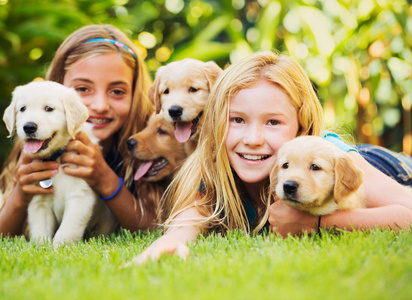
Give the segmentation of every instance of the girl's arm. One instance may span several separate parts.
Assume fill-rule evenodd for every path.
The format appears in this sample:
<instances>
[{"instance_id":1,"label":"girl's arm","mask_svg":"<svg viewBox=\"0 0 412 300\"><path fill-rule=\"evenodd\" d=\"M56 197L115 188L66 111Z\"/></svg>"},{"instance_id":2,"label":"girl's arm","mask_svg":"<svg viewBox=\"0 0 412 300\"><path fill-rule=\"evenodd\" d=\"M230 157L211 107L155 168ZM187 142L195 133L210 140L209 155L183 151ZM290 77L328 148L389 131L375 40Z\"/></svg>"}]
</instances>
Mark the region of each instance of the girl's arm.
<instances>
[{"instance_id":1,"label":"girl's arm","mask_svg":"<svg viewBox=\"0 0 412 300\"><path fill-rule=\"evenodd\" d=\"M349 230L355 229L380 228L403 228L410 229L410 224L412 224L412 194L407 189L372 166L359 154L353 151L348 152L354 159L356 163L365 173L364 182L361 187L366 195L367 207L363 209L358 209L343 211L339 211L333 214L321 217L321 227L331 228L336 225L337 228ZM282 236L286 237L289 233L293 235L298 234L304 231L308 232L315 231L318 221L318 217L309 214L290 207L281 201L278 201L270 206L269 215L269 220L272 230L279 232Z\"/></svg>"},{"instance_id":2,"label":"girl's arm","mask_svg":"<svg viewBox=\"0 0 412 300\"><path fill-rule=\"evenodd\" d=\"M3 207L0 211L0 235L4 236L14 236L23 234L24 229L23 226L27 218L27 209L32 197L36 194L49 194L54 192L53 187L46 189L42 188L38 184L39 181L52 177L58 173L58 168L59 164L56 162L43 162L35 160L35 162L28 154L23 154L16 173L17 180L9 197L5 199L5 203Z\"/></svg>"},{"instance_id":3,"label":"girl's arm","mask_svg":"<svg viewBox=\"0 0 412 300\"><path fill-rule=\"evenodd\" d=\"M71 141L66 148L67 153L62 156L61 163L71 163L77 166L73 168L68 166L64 167L64 171L66 174L82 178L86 181L93 190L103 197L107 197L113 195L119 187L120 181L119 177L110 167L104 159L99 146L93 143L84 132L79 132L76 137L76 140ZM140 229L149 229L154 227L155 223L155 218L154 211L148 208L144 210L143 216L138 201L127 188L123 185L118 193L112 198L105 202L117 219L122 227L131 231L136 231Z\"/></svg>"},{"instance_id":4,"label":"girl's arm","mask_svg":"<svg viewBox=\"0 0 412 300\"><path fill-rule=\"evenodd\" d=\"M176 254L185 260L190 251L186 244L189 242L195 241L201 230L199 226L193 225L201 219L204 218L195 207L187 209L181 213L171 222L170 227L163 236L162 236L154 242L144 251L133 259L132 262L127 264L126 266L130 266L132 264L140 264L144 263L150 259L157 260L164 254Z\"/></svg>"}]
</instances>

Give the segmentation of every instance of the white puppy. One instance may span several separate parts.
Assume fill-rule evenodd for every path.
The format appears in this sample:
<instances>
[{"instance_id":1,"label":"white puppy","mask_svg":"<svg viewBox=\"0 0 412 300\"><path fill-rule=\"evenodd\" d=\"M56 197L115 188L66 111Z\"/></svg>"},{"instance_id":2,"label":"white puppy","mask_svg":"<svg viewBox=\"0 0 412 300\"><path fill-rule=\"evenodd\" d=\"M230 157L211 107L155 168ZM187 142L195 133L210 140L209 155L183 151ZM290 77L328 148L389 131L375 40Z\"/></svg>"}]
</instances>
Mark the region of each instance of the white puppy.
<instances>
[{"instance_id":1,"label":"white puppy","mask_svg":"<svg viewBox=\"0 0 412 300\"><path fill-rule=\"evenodd\" d=\"M85 122L88 117L88 110L82 103L80 97L75 90L54 82L43 81L39 82L32 82L26 85L17 87L13 93L12 101L5 111L3 119L11 136L16 130L18 136L24 143L24 151L38 159L60 161L60 157L69 141L74 138L78 130L86 131L93 141L97 142L96 138L91 134L91 129ZM60 165L59 172L49 182L45 181L38 183L46 189L51 182L55 190L55 194L39 195L34 196L28 207L28 219L30 234L34 240L42 243L47 239L53 238L53 244L57 246L64 243L76 242L80 240L87 229L91 229L98 234L109 234L114 228L117 222L106 205L83 179L66 175Z\"/></svg>"}]
</instances>

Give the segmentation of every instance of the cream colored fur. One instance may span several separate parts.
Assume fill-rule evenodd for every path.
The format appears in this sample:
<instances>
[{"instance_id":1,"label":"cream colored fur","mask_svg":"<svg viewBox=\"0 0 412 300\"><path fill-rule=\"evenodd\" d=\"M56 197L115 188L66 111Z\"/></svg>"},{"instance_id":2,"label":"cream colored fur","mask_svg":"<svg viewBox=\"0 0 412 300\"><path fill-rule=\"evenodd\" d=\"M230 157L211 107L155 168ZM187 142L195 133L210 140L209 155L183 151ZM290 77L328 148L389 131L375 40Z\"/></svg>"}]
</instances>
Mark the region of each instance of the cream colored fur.
<instances>
[{"instance_id":1,"label":"cream colored fur","mask_svg":"<svg viewBox=\"0 0 412 300\"><path fill-rule=\"evenodd\" d=\"M360 188L363 181L363 171L356 166L354 161L349 155L321 137L309 136L302 136L285 143L277 153L277 162L270 175L270 190L273 195L283 200L289 205L308 212L314 215L325 215L330 214L337 210L360 208L365 206L365 198ZM296 185L296 191L292 193L293 190L292 185Z\"/></svg>"},{"instance_id":2,"label":"cream colored fur","mask_svg":"<svg viewBox=\"0 0 412 300\"><path fill-rule=\"evenodd\" d=\"M12 102L5 111L3 119L10 134L16 131L18 135L26 144L29 139L42 140L49 140L48 144L30 155L36 158L43 159L48 157L59 149L64 149L70 140L74 138L79 130L85 131L94 142L98 142L92 133L91 127L85 122L88 117L88 110L82 103L80 98L76 91L55 82L43 81L41 82L32 82L26 85L17 87L13 93ZM58 174L52 178L55 193L46 195L35 195L29 205L28 212L28 220L31 237L36 241L42 243L53 238L53 243L56 247L61 244L80 241L87 229L93 229L98 234L107 234L111 232L116 224L115 219L105 204L83 179L67 175L63 172L61 164ZM38 128L33 134L29 134L22 129L27 123L35 124ZM60 157L56 160L60 163Z\"/></svg>"},{"instance_id":3,"label":"cream colored fur","mask_svg":"<svg viewBox=\"0 0 412 300\"><path fill-rule=\"evenodd\" d=\"M157 113L163 111L166 122L175 123L192 122L190 140L193 143L185 143L186 151L189 156L195 149L200 129L203 122L203 116L201 114L205 107L209 94L216 79L222 70L217 64L211 61L206 63L190 58L170 63L158 69L154 82L149 91L149 96L155 104ZM183 113L179 116L172 116L169 111L174 107L180 107Z\"/></svg>"}]
</instances>

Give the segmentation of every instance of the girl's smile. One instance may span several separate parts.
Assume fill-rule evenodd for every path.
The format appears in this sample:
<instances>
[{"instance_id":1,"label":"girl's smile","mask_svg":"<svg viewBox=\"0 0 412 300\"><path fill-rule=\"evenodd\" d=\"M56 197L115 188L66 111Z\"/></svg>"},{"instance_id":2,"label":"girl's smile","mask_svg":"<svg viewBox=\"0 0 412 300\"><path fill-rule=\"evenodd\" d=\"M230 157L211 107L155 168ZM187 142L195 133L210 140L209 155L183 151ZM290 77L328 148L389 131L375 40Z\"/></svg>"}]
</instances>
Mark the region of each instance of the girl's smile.
<instances>
[{"instance_id":1,"label":"girl's smile","mask_svg":"<svg viewBox=\"0 0 412 300\"><path fill-rule=\"evenodd\" d=\"M268 177L272 168L276 161L276 153L283 143L297 136L299 127L296 109L292 105L288 95L278 86L265 81L261 81L246 89L241 90L232 99L230 104L229 119L229 127L227 137L225 143L230 164L241 180L246 184L254 184L264 182Z\"/></svg>"}]
</instances>

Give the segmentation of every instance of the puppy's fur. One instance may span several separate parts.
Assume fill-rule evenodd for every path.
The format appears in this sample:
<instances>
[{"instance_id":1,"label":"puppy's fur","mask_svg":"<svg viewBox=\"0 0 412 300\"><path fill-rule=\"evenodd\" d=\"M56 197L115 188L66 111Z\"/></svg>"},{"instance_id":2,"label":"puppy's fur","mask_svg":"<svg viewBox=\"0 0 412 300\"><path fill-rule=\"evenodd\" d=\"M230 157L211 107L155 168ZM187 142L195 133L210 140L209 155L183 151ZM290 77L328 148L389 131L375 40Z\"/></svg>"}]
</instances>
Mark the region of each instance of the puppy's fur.
<instances>
[{"instance_id":1,"label":"puppy's fur","mask_svg":"<svg viewBox=\"0 0 412 300\"><path fill-rule=\"evenodd\" d=\"M95 143L96 139L91 133L91 128L84 123L88 117L88 110L82 103L80 98L76 91L55 82L43 81L41 82L32 82L26 85L17 87L13 93L12 102L5 111L3 119L11 136L16 130L19 137L23 142L24 146L23 151L27 152L36 159L54 159L53 156L59 156L55 159L59 162L62 151L79 130L86 131ZM83 179L66 175L60 166L58 174L52 178L55 194L35 195L29 205L28 210L28 220L30 233L33 239L42 243L47 239L53 238L53 244L57 246L64 243L76 242L82 238L86 229L93 229L99 234L106 234L112 231L116 223L113 216L107 207Z\"/></svg>"},{"instance_id":2,"label":"puppy's fur","mask_svg":"<svg viewBox=\"0 0 412 300\"><path fill-rule=\"evenodd\" d=\"M209 94L216 79L222 70L217 64L211 61L206 63L193 59L183 59L183 60L170 63L167 65L159 68L156 74L154 82L149 91L149 96L155 105L157 114L162 110L167 121L175 124L175 135L178 141L183 143L190 139L191 143L186 143L186 150L187 154L191 154L194 150L196 146L200 129L203 122L203 111L207 101Z\"/></svg>"},{"instance_id":3,"label":"puppy's fur","mask_svg":"<svg viewBox=\"0 0 412 300\"><path fill-rule=\"evenodd\" d=\"M132 156L137 159L139 166L134 177L137 182L137 191L139 198L143 201L148 201L156 214L158 213L160 198L184 160L187 156L185 150L185 143L179 143L174 135L174 128L173 124L166 121L163 114L153 114L149 119L146 126L143 130L129 138L128 143L129 150Z\"/></svg>"},{"instance_id":4,"label":"puppy's fur","mask_svg":"<svg viewBox=\"0 0 412 300\"><path fill-rule=\"evenodd\" d=\"M365 206L365 198L360 189L364 176L363 171L356 166L354 161L349 155L321 137L311 136L300 136L284 144L279 150L277 154L277 161L270 175L270 190L272 194L283 200L289 205L308 212L314 215L323 215L330 214L337 210L360 208Z\"/></svg>"}]
</instances>

